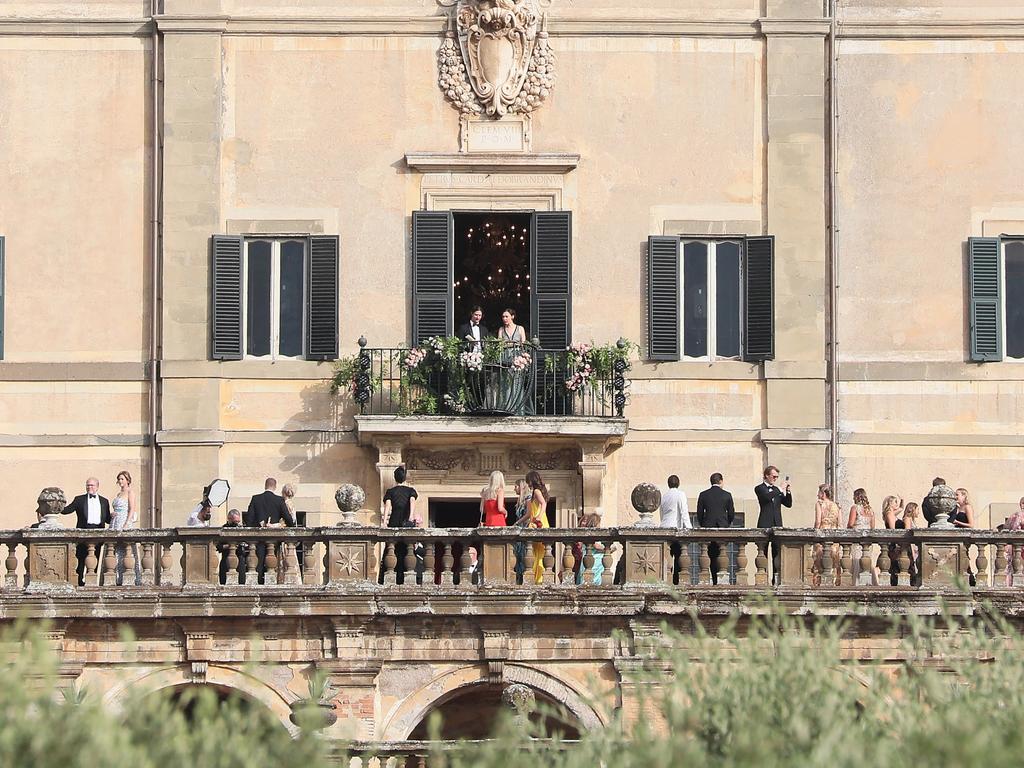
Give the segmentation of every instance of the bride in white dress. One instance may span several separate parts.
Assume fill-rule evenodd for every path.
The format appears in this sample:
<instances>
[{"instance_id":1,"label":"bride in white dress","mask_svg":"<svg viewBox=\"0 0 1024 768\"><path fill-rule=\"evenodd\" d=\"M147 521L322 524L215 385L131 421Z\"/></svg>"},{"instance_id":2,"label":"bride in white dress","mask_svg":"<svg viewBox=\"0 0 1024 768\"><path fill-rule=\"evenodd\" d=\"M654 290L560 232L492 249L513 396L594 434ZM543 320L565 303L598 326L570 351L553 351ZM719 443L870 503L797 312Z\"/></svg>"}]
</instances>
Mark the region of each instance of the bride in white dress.
<instances>
[{"instance_id":1,"label":"bride in white dress","mask_svg":"<svg viewBox=\"0 0 1024 768\"><path fill-rule=\"evenodd\" d=\"M134 529L137 525L138 521L136 495L131 486L132 481L130 473L126 470L121 470L115 479L120 490L111 502L111 530L127 530ZM129 545L134 557L134 585L141 585L141 565L136 544L118 544L115 549L117 563L116 568L116 582L118 586L123 585L125 569L124 559Z\"/></svg>"}]
</instances>

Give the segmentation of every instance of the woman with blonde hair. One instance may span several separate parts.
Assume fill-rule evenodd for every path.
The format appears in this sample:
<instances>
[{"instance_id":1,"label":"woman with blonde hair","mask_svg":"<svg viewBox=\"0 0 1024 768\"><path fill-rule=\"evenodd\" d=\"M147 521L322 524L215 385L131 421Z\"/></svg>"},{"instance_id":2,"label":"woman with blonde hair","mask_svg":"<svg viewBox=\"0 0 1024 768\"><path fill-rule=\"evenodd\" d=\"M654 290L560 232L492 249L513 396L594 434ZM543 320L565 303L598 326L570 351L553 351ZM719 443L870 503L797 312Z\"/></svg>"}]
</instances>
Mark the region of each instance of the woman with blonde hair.
<instances>
[{"instance_id":1,"label":"woman with blonde hair","mask_svg":"<svg viewBox=\"0 0 1024 768\"><path fill-rule=\"evenodd\" d=\"M815 510L814 529L838 529L840 525L840 507L833 501L830 487L826 483L819 486ZM824 572L823 546L815 543L813 550L812 582L813 586L820 586ZM837 585L836 575L836 568L839 563L840 552L838 544L833 543L830 548L832 567L833 572L825 579L833 585Z\"/></svg>"},{"instance_id":2,"label":"woman with blonde hair","mask_svg":"<svg viewBox=\"0 0 1024 768\"><path fill-rule=\"evenodd\" d=\"M847 525L847 529L862 530L870 530L875 528L875 521L874 512L863 487L854 490L853 496L854 504L851 506ZM851 547L852 563L852 573L855 585L877 585L877 578L874 566L870 568L866 577L861 577L862 569L860 561L864 554L864 547L860 544L855 544ZM871 560L870 545L867 545L868 559Z\"/></svg>"},{"instance_id":3,"label":"woman with blonde hair","mask_svg":"<svg viewBox=\"0 0 1024 768\"><path fill-rule=\"evenodd\" d=\"M897 527L908 530L918 527L919 511L919 505L915 502L910 502L906 504L901 517L897 522ZM907 546L910 557L910 583L916 586L918 573L918 563L919 551L918 546L913 544Z\"/></svg>"},{"instance_id":4,"label":"woman with blonde hair","mask_svg":"<svg viewBox=\"0 0 1024 768\"><path fill-rule=\"evenodd\" d=\"M966 528L975 528L975 519L973 507L970 501L968 491L964 488L957 488L955 492L957 504L957 510L951 522L957 527Z\"/></svg>"},{"instance_id":5,"label":"woman with blonde hair","mask_svg":"<svg viewBox=\"0 0 1024 768\"><path fill-rule=\"evenodd\" d=\"M488 486L484 487L481 492L480 513L481 527L504 527L507 523L507 512L505 508L505 479L503 473L499 471L493 471L490 475Z\"/></svg>"}]
</instances>

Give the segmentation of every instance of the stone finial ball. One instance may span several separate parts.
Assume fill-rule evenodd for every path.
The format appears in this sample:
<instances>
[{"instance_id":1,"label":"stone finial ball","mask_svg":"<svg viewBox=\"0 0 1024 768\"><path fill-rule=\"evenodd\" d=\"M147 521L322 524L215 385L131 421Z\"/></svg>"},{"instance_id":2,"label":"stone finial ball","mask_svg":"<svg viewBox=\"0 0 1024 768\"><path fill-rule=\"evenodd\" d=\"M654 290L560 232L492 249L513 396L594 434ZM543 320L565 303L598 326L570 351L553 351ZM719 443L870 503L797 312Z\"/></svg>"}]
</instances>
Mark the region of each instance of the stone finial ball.
<instances>
[{"instance_id":1,"label":"stone finial ball","mask_svg":"<svg viewBox=\"0 0 1024 768\"><path fill-rule=\"evenodd\" d=\"M646 513L649 514L660 508L661 502L661 491L654 485L650 483L641 483L633 488L631 495L631 502L635 510L642 514Z\"/></svg>"},{"instance_id":2,"label":"stone finial ball","mask_svg":"<svg viewBox=\"0 0 1024 768\"><path fill-rule=\"evenodd\" d=\"M339 487L336 492L335 497L336 502L340 511L350 513L359 510L364 504L366 499L366 495L363 489L357 485L353 484L344 484Z\"/></svg>"},{"instance_id":3,"label":"stone finial ball","mask_svg":"<svg viewBox=\"0 0 1024 768\"><path fill-rule=\"evenodd\" d=\"M62 513L67 504L66 497L62 489L58 487L48 487L41 490L37 500L38 505L38 511L42 514L57 514Z\"/></svg>"}]
</instances>

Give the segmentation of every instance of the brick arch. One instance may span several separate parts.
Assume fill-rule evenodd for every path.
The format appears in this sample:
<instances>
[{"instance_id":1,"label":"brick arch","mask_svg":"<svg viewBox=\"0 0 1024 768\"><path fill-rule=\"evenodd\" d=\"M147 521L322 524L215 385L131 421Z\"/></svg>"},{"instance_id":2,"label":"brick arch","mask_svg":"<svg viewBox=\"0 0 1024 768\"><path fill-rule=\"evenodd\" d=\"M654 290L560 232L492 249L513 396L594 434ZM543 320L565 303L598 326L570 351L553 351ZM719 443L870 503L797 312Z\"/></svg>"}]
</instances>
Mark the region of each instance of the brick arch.
<instances>
[{"instance_id":1,"label":"brick arch","mask_svg":"<svg viewBox=\"0 0 1024 768\"><path fill-rule=\"evenodd\" d=\"M271 684L231 667L210 664L206 672L205 683L236 692L245 698L265 706L294 736L298 731L290 720L289 698L281 691ZM145 672L130 679L122 680L104 694L103 703L119 711L128 688L140 686L152 693L162 690L181 687L193 684L193 679L186 665L178 665Z\"/></svg>"},{"instance_id":2,"label":"brick arch","mask_svg":"<svg viewBox=\"0 0 1024 768\"><path fill-rule=\"evenodd\" d=\"M448 671L430 681L405 698L384 721L380 737L385 741L404 741L431 711L448 701L466 692L470 687L492 684L487 665L473 665ZM520 683L528 686L561 704L579 721L582 730L592 730L603 727L605 722L574 688L553 675L528 666L505 664L502 678L502 683Z\"/></svg>"}]
</instances>

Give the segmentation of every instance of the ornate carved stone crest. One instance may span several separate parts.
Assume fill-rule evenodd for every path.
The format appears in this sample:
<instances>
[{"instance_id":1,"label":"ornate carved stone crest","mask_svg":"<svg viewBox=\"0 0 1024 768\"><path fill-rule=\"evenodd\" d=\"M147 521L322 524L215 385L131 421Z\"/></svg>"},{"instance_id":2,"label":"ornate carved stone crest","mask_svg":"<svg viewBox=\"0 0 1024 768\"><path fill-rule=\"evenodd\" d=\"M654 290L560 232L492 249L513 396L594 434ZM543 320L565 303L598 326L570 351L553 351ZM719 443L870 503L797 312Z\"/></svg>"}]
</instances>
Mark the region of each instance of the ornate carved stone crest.
<instances>
[{"instance_id":1,"label":"ornate carved stone crest","mask_svg":"<svg viewBox=\"0 0 1024 768\"><path fill-rule=\"evenodd\" d=\"M452 8L444 41L439 51L439 84L447 99L464 114L485 114L497 118L507 114L529 114L548 97L554 84L555 57L548 43L547 16L540 8L550 6L551 0L437 0L443 7Z\"/></svg>"},{"instance_id":2,"label":"ornate carved stone crest","mask_svg":"<svg viewBox=\"0 0 1024 768\"><path fill-rule=\"evenodd\" d=\"M510 451L509 457L511 469L516 471L527 470L536 470L540 471L561 469L570 470L578 466L580 454L579 450L574 448L565 448L549 451L530 451L525 449L517 448Z\"/></svg>"},{"instance_id":3,"label":"ornate carved stone crest","mask_svg":"<svg viewBox=\"0 0 1024 768\"><path fill-rule=\"evenodd\" d=\"M458 449L447 451L431 451L419 449L410 449L407 453L407 464L410 469L424 469L450 471L460 468L468 472L476 471L478 461L476 452L469 449Z\"/></svg>"}]
</instances>

